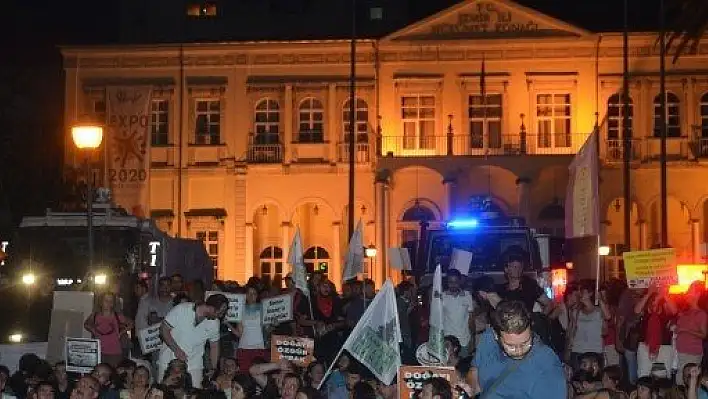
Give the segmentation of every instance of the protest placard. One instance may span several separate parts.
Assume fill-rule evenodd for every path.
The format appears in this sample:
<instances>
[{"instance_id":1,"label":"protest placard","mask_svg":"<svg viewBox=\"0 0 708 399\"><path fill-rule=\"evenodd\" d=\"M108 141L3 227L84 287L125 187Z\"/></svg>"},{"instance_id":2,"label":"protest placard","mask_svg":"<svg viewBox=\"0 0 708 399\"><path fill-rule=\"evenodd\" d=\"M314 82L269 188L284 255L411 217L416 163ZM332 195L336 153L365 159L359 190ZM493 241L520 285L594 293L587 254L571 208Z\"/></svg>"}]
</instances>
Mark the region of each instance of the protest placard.
<instances>
[{"instance_id":1,"label":"protest placard","mask_svg":"<svg viewBox=\"0 0 708 399\"><path fill-rule=\"evenodd\" d=\"M398 370L398 390L400 399L412 399L416 393L422 391L423 383L428 379L434 377L440 377L445 379L450 382L451 386L454 386L456 382L456 372L454 368L450 367L439 367L415 366L401 365Z\"/></svg>"},{"instance_id":2,"label":"protest placard","mask_svg":"<svg viewBox=\"0 0 708 399\"><path fill-rule=\"evenodd\" d=\"M75 338L66 338L65 347L66 371L85 374L91 373L96 366L101 363L101 354L100 341L97 339Z\"/></svg>"},{"instance_id":3,"label":"protest placard","mask_svg":"<svg viewBox=\"0 0 708 399\"><path fill-rule=\"evenodd\" d=\"M273 335L271 338L271 362L277 362L281 360L287 360L292 362L301 367L305 367L314 360L314 340L310 338Z\"/></svg>"},{"instance_id":4,"label":"protest placard","mask_svg":"<svg viewBox=\"0 0 708 399\"><path fill-rule=\"evenodd\" d=\"M289 294L285 294L269 298L262 300L263 316L263 324L266 325L270 324L275 325L284 322L293 320L292 298Z\"/></svg>"},{"instance_id":5,"label":"protest placard","mask_svg":"<svg viewBox=\"0 0 708 399\"><path fill-rule=\"evenodd\" d=\"M205 299L214 294L221 294L225 296L229 301L229 305L225 319L228 322L234 323L242 320L244 308L245 308L245 294L239 294L222 292L214 291L206 291Z\"/></svg>"},{"instance_id":6,"label":"protest placard","mask_svg":"<svg viewBox=\"0 0 708 399\"><path fill-rule=\"evenodd\" d=\"M160 329L161 323L158 323L138 331L138 339L141 347L142 353L146 354L154 352L160 349L162 345L162 342L160 334Z\"/></svg>"},{"instance_id":7,"label":"protest placard","mask_svg":"<svg viewBox=\"0 0 708 399\"><path fill-rule=\"evenodd\" d=\"M623 258L627 281L629 288L646 288L653 284L664 286L678 284L676 265L676 257L674 248L666 248L652 250L643 251L623 252Z\"/></svg>"}]
</instances>

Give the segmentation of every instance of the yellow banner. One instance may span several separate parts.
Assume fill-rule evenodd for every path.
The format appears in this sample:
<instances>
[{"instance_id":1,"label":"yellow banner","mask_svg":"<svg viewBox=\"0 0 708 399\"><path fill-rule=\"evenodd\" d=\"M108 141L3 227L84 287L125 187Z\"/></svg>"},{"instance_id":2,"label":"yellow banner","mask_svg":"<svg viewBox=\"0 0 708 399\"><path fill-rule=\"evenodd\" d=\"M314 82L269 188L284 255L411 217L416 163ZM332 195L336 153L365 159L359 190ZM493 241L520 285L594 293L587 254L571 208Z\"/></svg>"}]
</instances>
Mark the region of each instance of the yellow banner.
<instances>
[{"instance_id":1,"label":"yellow banner","mask_svg":"<svg viewBox=\"0 0 708 399\"><path fill-rule=\"evenodd\" d=\"M677 284L676 258L675 249L670 248L642 251L624 252L623 257L626 277L629 288L647 288L650 284L655 284L663 286Z\"/></svg>"}]
</instances>

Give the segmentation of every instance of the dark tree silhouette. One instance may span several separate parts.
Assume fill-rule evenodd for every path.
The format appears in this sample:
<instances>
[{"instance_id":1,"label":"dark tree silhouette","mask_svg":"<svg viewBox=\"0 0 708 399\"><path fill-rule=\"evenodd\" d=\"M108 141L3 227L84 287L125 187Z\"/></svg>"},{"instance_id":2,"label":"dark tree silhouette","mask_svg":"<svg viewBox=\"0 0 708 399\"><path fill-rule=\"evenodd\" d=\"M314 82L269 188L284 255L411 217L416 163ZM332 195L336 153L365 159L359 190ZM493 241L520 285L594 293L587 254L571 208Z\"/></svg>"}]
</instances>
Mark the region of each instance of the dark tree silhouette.
<instances>
[{"instance_id":1,"label":"dark tree silhouette","mask_svg":"<svg viewBox=\"0 0 708 399\"><path fill-rule=\"evenodd\" d=\"M705 0L671 0L667 2L667 18L670 24L670 29L666 43L668 49L674 48L673 63L677 62L681 55L697 53L701 38L708 32L708 2Z\"/></svg>"}]
</instances>

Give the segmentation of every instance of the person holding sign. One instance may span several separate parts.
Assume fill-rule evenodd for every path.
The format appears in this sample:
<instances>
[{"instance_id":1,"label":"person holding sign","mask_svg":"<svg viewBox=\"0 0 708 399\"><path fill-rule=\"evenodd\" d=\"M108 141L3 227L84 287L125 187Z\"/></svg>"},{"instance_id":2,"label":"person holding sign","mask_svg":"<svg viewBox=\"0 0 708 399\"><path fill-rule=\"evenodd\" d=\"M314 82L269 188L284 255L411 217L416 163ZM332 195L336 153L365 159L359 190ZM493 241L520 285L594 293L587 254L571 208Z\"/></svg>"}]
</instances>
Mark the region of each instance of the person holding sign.
<instances>
[{"instance_id":1,"label":"person holding sign","mask_svg":"<svg viewBox=\"0 0 708 399\"><path fill-rule=\"evenodd\" d=\"M118 312L117 307L116 295L111 292L106 292L100 298L97 309L84 321L84 328L100 341L101 349L101 359L115 368L123 358L123 349L129 341L128 332L133 328L133 322L122 314Z\"/></svg>"},{"instance_id":2,"label":"person holding sign","mask_svg":"<svg viewBox=\"0 0 708 399\"><path fill-rule=\"evenodd\" d=\"M689 307L678 314L676 332L676 347L678 359L678 371L676 377L676 382L679 386L684 384L683 368L690 363L701 364L703 356L703 341L706 338L708 326L708 317L705 311L701 309L699 302L705 291L704 281L695 281L690 286L686 294L686 301Z\"/></svg>"},{"instance_id":3,"label":"person holding sign","mask_svg":"<svg viewBox=\"0 0 708 399\"><path fill-rule=\"evenodd\" d=\"M220 355L219 341L220 337L219 331L220 319L226 313L228 306L228 300L224 295L214 294L209 297L206 302L194 303L182 303L174 307L167 315L160 326L164 344L161 349L158 364L159 371L157 375L164 375L171 361L177 359L187 363L187 370L191 376L195 387L200 388L204 373L204 352L207 341L210 349L209 355L211 371L216 369Z\"/></svg>"},{"instance_id":4,"label":"person holding sign","mask_svg":"<svg viewBox=\"0 0 708 399\"><path fill-rule=\"evenodd\" d=\"M246 290L246 296L244 313L241 321L237 323L235 328L231 327L231 332L239 338L237 353L238 365L241 370L249 370L255 358L261 357L267 359L269 354L265 349L265 342L262 318L262 306L259 300L258 288L254 285L247 285Z\"/></svg>"},{"instance_id":5,"label":"person holding sign","mask_svg":"<svg viewBox=\"0 0 708 399\"><path fill-rule=\"evenodd\" d=\"M644 338L639 344L637 352L638 372L638 377L657 375L665 378L670 377L673 363L672 333L670 327L672 315L676 314L676 307L668 298L668 288L651 285L644 296L636 304L634 310L637 315L642 315L641 327Z\"/></svg>"}]
</instances>

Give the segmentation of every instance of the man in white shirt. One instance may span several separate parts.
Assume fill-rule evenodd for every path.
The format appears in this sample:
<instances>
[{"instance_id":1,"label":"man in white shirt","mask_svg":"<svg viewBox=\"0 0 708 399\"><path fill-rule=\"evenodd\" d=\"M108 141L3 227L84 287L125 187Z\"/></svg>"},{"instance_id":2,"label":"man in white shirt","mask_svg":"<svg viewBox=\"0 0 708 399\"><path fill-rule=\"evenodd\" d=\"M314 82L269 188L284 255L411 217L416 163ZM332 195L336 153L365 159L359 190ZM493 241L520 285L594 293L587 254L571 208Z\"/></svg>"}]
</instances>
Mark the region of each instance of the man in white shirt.
<instances>
[{"instance_id":1,"label":"man in white shirt","mask_svg":"<svg viewBox=\"0 0 708 399\"><path fill-rule=\"evenodd\" d=\"M454 268L447 271L447 290L442 294L443 304L443 324L444 334L455 336L460 342L461 348L459 356L462 358L468 356L471 342L471 329L470 325L474 326L474 301L470 293L461 289L462 274Z\"/></svg>"},{"instance_id":2,"label":"man in white shirt","mask_svg":"<svg viewBox=\"0 0 708 399\"><path fill-rule=\"evenodd\" d=\"M164 343L161 349L158 364L158 377L163 376L170 362L176 358L186 362L188 371L192 378L194 388L201 388L204 374L204 351L206 343L209 342L209 349L210 371L216 370L220 354L219 341L220 319L226 312L228 305L228 300L224 295L214 294L209 297L206 302L194 303L183 303L176 306L170 311L162 322L161 333Z\"/></svg>"}]
</instances>

